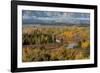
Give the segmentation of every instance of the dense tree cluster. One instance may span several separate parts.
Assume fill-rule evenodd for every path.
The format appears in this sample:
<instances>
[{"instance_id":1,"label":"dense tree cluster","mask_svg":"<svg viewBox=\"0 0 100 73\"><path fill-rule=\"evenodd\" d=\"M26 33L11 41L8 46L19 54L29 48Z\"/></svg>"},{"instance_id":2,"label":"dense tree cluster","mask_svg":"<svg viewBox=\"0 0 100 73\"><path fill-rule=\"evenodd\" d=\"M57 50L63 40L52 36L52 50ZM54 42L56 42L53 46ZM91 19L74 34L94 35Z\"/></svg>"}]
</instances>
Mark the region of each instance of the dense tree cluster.
<instances>
[{"instance_id":1,"label":"dense tree cluster","mask_svg":"<svg viewBox=\"0 0 100 73\"><path fill-rule=\"evenodd\" d=\"M72 60L89 59L90 57L90 28L88 27L73 27L75 26L70 27L66 26L68 27L58 28L53 27L51 28L35 28L29 29L31 28L23 30L24 31L22 35L22 43L23 45L22 46L23 48L22 53L23 51L22 56L22 61L24 62L41 61L47 61L64 60Z\"/></svg>"},{"instance_id":2,"label":"dense tree cluster","mask_svg":"<svg viewBox=\"0 0 100 73\"><path fill-rule=\"evenodd\" d=\"M23 43L23 45L28 45L41 44L51 43L55 43L56 41L56 36L52 34L48 33L50 32L46 33L43 33L39 31L38 32L34 32L30 34L26 33L23 33L22 39Z\"/></svg>"}]
</instances>

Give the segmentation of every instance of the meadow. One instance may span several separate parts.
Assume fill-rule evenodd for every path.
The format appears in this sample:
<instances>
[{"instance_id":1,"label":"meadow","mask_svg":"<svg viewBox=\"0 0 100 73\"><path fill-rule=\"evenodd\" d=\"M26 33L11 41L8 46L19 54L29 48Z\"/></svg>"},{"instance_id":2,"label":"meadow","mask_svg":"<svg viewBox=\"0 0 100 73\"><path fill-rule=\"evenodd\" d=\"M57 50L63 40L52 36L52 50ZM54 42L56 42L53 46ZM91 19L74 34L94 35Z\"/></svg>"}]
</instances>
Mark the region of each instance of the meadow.
<instances>
[{"instance_id":1,"label":"meadow","mask_svg":"<svg viewBox=\"0 0 100 73\"><path fill-rule=\"evenodd\" d=\"M89 26L26 26L22 28L22 61L25 62L42 61L50 61L67 60L80 60L89 59L90 57L90 30Z\"/></svg>"}]
</instances>

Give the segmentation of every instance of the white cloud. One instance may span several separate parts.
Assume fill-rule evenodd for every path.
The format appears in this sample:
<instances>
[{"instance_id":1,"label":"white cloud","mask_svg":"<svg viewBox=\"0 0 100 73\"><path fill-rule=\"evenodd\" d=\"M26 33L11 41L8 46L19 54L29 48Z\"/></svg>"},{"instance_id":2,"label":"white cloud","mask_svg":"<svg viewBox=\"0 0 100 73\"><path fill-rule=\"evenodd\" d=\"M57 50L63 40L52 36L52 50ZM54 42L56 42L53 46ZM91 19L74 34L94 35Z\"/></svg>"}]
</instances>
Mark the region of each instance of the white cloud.
<instances>
[{"instance_id":1,"label":"white cloud","mask_svg":"<svg viewBox=\"0 0 100 73\"><path fill-rule=\"evenodd\" d=\"M29 19L31 17L27 15L23 15L22 18L25 19Z\"/></svg>"},{"instance_id":2,"label":"white cloud","mask_svg":"<svg viewBox=\"0 0 100 73\"><path fill-rule=\"evenodd\" d=\"M72 22L76 21L79 22L81 20L90 20L89 15L89 14L80 13L66 12L52 12L54 11L50 12L45 11L39 12L41 11L35 11L36 14L34 14L34 11L24 11L23 18L24 19L31 19L35 20L33 19L37 20L48 21L63 22Z\"/></svg>"}]
</instances>

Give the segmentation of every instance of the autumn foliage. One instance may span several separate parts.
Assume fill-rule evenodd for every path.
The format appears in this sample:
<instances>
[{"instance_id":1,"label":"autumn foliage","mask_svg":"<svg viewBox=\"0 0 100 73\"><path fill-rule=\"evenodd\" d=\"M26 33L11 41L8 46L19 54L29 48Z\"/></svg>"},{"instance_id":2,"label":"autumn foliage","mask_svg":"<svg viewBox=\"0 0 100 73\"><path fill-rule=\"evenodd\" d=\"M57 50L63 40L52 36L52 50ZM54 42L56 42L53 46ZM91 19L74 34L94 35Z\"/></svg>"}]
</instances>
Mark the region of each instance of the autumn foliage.
<instances>
[{"instance_id":1,"label":"autumn foliage","mask_svg":"<svg viewBox=\"0 0 100 73\"><path fill-rule=\"evenodd\" d=\"M41 27L43 28L37 27L27 27L23 28L22 40L23 42L22 41L23 46L21 47L23 47L22 52L22 61L24 62L41 61L47 61L64 60L72 60L85 59L89 59L90 57L90 31L89 27L72 26L68 26L64 27L49 27L51 28L47 27ZM59 42L56 41L58 40Z\"/></svg>"}]
</instances>

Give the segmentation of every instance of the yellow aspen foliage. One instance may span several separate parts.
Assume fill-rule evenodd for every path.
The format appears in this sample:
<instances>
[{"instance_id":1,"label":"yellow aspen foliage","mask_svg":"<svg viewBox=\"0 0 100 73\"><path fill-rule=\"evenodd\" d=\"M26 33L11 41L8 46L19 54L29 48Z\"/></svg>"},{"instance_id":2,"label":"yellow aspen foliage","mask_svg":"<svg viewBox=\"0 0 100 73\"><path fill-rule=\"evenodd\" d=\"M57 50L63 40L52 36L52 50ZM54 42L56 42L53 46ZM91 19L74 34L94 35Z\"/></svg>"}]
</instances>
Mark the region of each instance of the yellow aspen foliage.
<instances>
[{"instance_id":1,"label":"yellow aspen foliage","mask_svg":"<svg viewBox=\"0 0 100 73\"><path fill-rule=\"evenodd\" d=\"M79 51L75 56L75 59L82 59L83 58L84 59L83 53Z\"/></svg>"},{"instance_id":2,"label":"yellow aspen foliage","mask_svg":"<svg viewBox=\"0 0 100 73\"><path fill-rule=\"evenodd\" d=\"M90 41L84 41L86 42L82 42L81 45L82 48L85 49L89 48L90 43L88 42Z\"/></svg>"}]
</instances>

